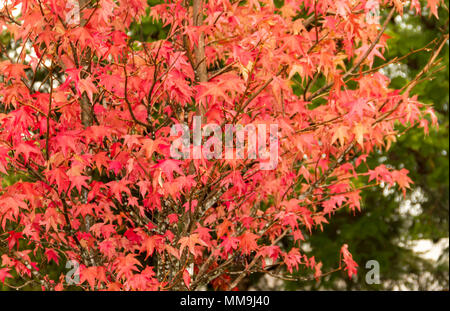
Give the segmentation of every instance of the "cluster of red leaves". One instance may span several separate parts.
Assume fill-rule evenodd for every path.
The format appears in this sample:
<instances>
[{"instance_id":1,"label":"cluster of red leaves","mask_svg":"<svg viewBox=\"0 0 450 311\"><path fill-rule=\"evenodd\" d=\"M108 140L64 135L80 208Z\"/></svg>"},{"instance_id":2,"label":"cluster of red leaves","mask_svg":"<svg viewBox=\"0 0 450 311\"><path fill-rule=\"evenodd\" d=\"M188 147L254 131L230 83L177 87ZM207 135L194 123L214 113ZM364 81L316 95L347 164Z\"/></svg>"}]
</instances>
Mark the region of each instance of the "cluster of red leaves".
<instances>
[{"instance_id":1,"label":"cluster of red leaves","mask_svg":"<svg viewBox=\"0 0 450 311\"><path fill-rule=\"evenodd\" d=\"M25 279L34 278L46 289L62 289L66 286L64 274L57 280L50 279L45 269L47 262L63 263L74 259L81 264L80 286L86 289L148 290L186 288L193 289L209 284L216 288L228 289L237 285L242 276L255 271L263 271L267 263L284 265L289 273L303 265L311 269L315 277L320 277L322 264L302 253L301 247L306 235L323 226L334 212L342 207L360 210L360 191L353 181L367 174L369 183L384 183L406 189L411 182L405 169L398 171L386 166L368 168L364 161L371 152L388 148L398 135L394 124L427 126L425 113L433 114L405 91L389 89L389 79L372 67L375 57L382 58L388 42L376 10L390 7L401 15L405 0L288 0L278 9L271 0L245 1L216 0L207 2L170 0L150 8L150 16L162 21L168 32L166 39L153 42L133 42L128 29L132 22L138 22L148 9L146 0L80 0L80 23L66 18L72 10L65 0L10 0L1 7L0 25L11 37L19 51L17 58L0 60L0 171L4 176L18 174L25 177L12 185L0 187L0 247L1 256L0 282L10 277L13 271ZM278 164L274 170L259 170L259 160L239 159L195 159L175 160L170 157L170 129L173 124L186 123L192 128L193 116L200 113L206 123L229 124L278 124L279 145ZM345 245L341 253L350 277L356 273L356 265ZM439 1L427 1L434 15ZM410 6L420 11L419 1L412 1ZM200 8L202 23L194 19ZM289 248L281 242L283 238L291 241ZM206 64L206 79L199 73ZM235 280L237 266L243 271ZM293 93L299 87L303 94Z\"/></svg>"}]
</instances>

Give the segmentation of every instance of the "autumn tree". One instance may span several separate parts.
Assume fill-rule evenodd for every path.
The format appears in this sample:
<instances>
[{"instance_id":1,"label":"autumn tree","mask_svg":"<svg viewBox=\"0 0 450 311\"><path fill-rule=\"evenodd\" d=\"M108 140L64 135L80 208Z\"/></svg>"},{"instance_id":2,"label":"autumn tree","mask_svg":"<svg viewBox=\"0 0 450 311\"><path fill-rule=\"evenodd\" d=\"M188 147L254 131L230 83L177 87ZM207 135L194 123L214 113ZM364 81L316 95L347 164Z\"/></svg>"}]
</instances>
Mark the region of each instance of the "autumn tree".
<instances>
[{"instance_id":1,"label":"autumn tree","mask_svg":"<svg viewBox=\"0 0 450 311\"><path fill-rule=\"evenodd\" d=\"M13 175L20 177L13 183L3 183L0 189L0 281L5 284L14 276L24 280L17 287L36 282L46 290L59 290L72 286L95 290L192 290L208 288L232 290L251 273L263 273L282 279L294 280L293 271L306 268L315 279L338 270L346 270L351 279L359 267L350 254L351 245L341 244L335 267L322 267L322 263L302 251L302 241L331 222L336 211L345 209L358 213L363 189L384 184L406 192L411 182L406 169L396 170L387 165L371 166L365 161L370 154L387 150L403 132L398 126L423 128L427 133L430 122L437 123L432 107L420 103L411 90L432 72L449 35L445 34L425 48L432 50L428 60L415 77L397 89L389 88L390 79L379 71L390 63L374 66L375 59L382 59L387 46L386 26L396 14L402 14L407 1L293 0L276 4L272 1L168 1L149 7L145 0L26 0L2 1L0 24L16 54L1 45L0 79L0 171L4 180ZM166 29L164 38L152 42L140 41L130 33L130 25L139 23L147 13ZM69 262L78 267L79 279L67 272L55 277L49 272L49 264L64 265ZM427 9L436 17L440 0L427 0ZM417 13L422 5L416 0L407 3ZM258 129L257 146L253 145L251 127ZM180 129L187 129L189 140L180 140ZM239 139L240 128L248 129L248 133ZM363 175L367 181L363 186L358 182Z\"/></svg>"}]
</instances>

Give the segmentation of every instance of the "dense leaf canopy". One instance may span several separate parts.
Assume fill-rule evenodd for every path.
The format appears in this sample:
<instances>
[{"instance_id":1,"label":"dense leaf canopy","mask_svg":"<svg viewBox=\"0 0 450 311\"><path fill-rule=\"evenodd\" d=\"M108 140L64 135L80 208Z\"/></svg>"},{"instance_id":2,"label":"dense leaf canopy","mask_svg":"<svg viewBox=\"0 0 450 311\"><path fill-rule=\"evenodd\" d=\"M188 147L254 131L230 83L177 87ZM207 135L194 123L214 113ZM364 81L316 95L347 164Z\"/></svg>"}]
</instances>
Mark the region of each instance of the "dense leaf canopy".
<instances>
[{"instance_id":1,"label":"dense leaf canopy","mask_svg":"<svg viewBox=\"0 0 450 311\"><path fill-rule=\"evenodd\" d=\"M442 90L442 85L424 82L431 76L443 75L440 81L448 80L448 69L439 68L439 58L448 51L448 26L435 20L449 17L442 1L352 0L229 1L171 0L149 4L144 0L25 0L13 0L3 4L0 13L0 25L3 29L0 66L0 170L2 182L0 189L0 281L9 288L39 285L41 289L130 290L235 289L251 276L267 275L281 280L300 281L314 279L316 283L307 286L335 286L330 277L345 273L348 287L354 286L359 266L353 254L378 254L383 268L393 260L414 257L389 257L376 247L387 240L395 246L404 237L437 239L448 235L448 201L440 200L448 191L448 173L433 169L434 161L446 162L448 147L435 142L448 134L444 117L449 100L427 95L427 87ZM400 43L409 27L396 29L405 18L426 20L421 22L408 21L407 25L426 27L430 32L415 41L418 47ZM423 211L407 225L404 219L391 219L401 200L420 204ZM182 127L194 133L184 150L177 144ZM402 78L388 71L403 63L409 68ZM251 127L258 130L258 141L252 154ZM250 132L240 141L238 132L243 127ZM430 149L424 151L424 131L428 138ZM428 178L413 185L411 176ZM435 134L440 119L445 131ZM399 276L391 273L386 280L398 281ZM387 201L385 210L373 205ZM440 191L438 178L447 178ZM61 267L75 267L75 274Z\"/></svg>"}]
</instances>

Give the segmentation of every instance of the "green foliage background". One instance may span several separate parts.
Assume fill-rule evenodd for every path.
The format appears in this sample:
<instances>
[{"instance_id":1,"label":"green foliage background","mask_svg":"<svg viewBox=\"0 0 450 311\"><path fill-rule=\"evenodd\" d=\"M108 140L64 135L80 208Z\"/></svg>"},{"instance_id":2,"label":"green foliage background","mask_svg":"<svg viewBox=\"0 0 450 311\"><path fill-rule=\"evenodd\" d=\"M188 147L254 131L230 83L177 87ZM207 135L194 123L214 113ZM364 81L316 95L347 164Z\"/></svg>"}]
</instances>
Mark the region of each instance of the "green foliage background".
<instances>
[{"instance_id":1,"label":"green foliage background","mask_svg":"<svg viewBox=\"0 0 450 311\"><path fill-rule=\"evenodd\" d=\"M423 290L449 289L449 279L448 242L437 263L422 258L410 248L414 241L425 239L437 242L449 238L449 56L448 40L439 56L443 58L437 68L443 68L417 85L413 91L423 103L432 105L438 115L439 129L431 128L428 136L424 136L423 129L412 128L392 146L388 153L372 156L368 161L370 166L383 163L391 165L398 169L405 168L411 171L409 175L414 184L404 200L400 191L373 188L362 192L362 211L354 215L344 210L338 212L322 232L316 232L308 239L309 253L315 255L317 260L322 261L325 269L339 266L339 259L337 255L342 244L347 243L355 260L359 265L358 276L350 281L344 271L330 274L319 281L299 282L288 282L284 284L287 289L374 290L408 289ZM444 7L439 10L439 20L433 17L428 18L428 11L424 8L421 16L408 12L401 18L396 18L389 26L387 33L390 37L388 44L390 50L385 54L387 61L421 48L448 32L449 17L448 10ZM392 87L399 89L413 78L426 64L432 52L423 51L412 55L401 62L401 66L391 66L386 72L392 79ZM380 269L380 284L366 284L365 275L373 266L365 266L370 259L378 261ZM401 204L405 204L405 200L420 210L416 213L404 213ZM448 9L449 5L448 0L444 2ZM307 276L301 270L299 275ZM377 65L381 65L383 61L379 60Z\"/></svg>"}]
</instances>

